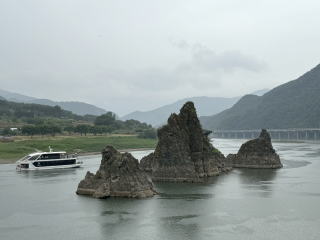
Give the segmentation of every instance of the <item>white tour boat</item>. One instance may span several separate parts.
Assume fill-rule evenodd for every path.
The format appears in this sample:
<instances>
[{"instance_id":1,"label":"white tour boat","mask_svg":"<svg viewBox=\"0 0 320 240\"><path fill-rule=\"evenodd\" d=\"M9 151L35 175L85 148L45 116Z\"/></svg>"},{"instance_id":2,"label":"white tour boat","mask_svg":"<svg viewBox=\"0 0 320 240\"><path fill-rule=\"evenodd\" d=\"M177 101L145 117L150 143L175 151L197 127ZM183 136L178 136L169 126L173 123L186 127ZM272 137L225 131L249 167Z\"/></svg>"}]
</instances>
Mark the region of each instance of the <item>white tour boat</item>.
<instances>
[{"instance_id":1,"label":"white tour boat","mask_svg":"<svg viewBox=\"0 0 320 240\"><path fill-rule=\"evenodd\" d=\"M24 157L16 162L17 166L16 165L17 170L42 170L49 169L72 168L76 168L81 166L82 165L82 161L78 161L77 156L74 154L68 154L64 151L59 151L53 152L51 148L49 147L50 152L38 152L32 153Z\"/></svg>"}]
</instances>

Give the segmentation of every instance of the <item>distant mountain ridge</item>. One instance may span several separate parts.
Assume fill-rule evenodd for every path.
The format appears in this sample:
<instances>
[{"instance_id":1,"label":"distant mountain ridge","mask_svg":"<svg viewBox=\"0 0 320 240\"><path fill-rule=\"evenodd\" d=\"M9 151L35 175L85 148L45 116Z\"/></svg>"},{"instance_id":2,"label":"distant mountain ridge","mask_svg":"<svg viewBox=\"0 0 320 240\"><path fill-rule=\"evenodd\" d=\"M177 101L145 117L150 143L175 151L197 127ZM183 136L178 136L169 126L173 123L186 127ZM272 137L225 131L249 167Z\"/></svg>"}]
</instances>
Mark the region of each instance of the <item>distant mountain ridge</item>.
<instances>
[{"instance_id":1,"label":"distant mountain ridge","mask_svg":"<svg viewBox=\"0 0 320 240\"><path fill-rule=\"evenodd\" d=\"M235 97L236 98L227 98L205 97L191 97L193 98L188 98L177 101L171 104L166 105L155 109L150 111L136 111L122 117L121 116L121 120L127 120L132 119L137 120L141 122L145 122L154 126L158 126L165 123L168 117L171 113L178 112L185 102L192 101L195 105L199 116L203 116L210 115L221 111L227 108L232 106L239 98Z\"/></svg>"},{"instance_id":2,"label":"distant mountain ridge","mask_svg":"<svg viewBox=\"0 0 320 240\"><path fill-rule=\"evenodd\" d=\"M52 118L58 118L79 120L83 120L84 117L74 114L72 112L65 110L58 106L50 106L31 103L23 103L4 100L0 100L0 119L4 119L4 121L17 120L17 119L22 120L29 123L31 123L27 121L31 119Z\"/></svg>"},{"instance_id":3,"label":"distant mountain ridge","mask_svg":"<svg viewBox=\"0 0 320 240\"><path fill-rule=\"evenodd\" d=\"M297 79L281 85L271 90L262 96L247 95L243 97L232 107L218 114L207 117L201 117L201 121L204 128L211 129L231 129L235 130L248 129L273 128L320 128L320 64L314 68Z\"/></svg>"},{"instance_id":4,"label":"distant mountain ridge","mask_svg":"<svg viewBox=\"0 0 320 240\"><path fill-rule=\"evenodd\" d=\"M0 96L5 99L9 101L24 103L32 103L45 105L52 106L60 106L62 109L73 112L74 114L81 115L95 115L97 116L103 114L107 112L106 110L87 103L74 101L54 101L47 99L41 99L28 96L3 90L0 89Z\"/></svg>"},{"instance_id":5,"label":"distant mountain ridge","mask_svg":"<svg viewBox=\"0 0 320 240\"><path fill-rule=\"evenodd\" d=\"M230 107L238 101L240 97L227 98L219 97L209 97L203 96L201 97L194 97L182 99L175 102L171 104L165 105L150 111L136 111L126 115L120 118L122 120L127 120L132 119L137 120L141 122L145 122L154 126L158 126L164 124L170 114L175 112L179 112L179 110L186 102L190 101L194 102L197 112L199 116L208 116L213 114L218 113ZM253 93L263 94L269 90L267 89L263 89Z\"/></svg>"}]
</instances>

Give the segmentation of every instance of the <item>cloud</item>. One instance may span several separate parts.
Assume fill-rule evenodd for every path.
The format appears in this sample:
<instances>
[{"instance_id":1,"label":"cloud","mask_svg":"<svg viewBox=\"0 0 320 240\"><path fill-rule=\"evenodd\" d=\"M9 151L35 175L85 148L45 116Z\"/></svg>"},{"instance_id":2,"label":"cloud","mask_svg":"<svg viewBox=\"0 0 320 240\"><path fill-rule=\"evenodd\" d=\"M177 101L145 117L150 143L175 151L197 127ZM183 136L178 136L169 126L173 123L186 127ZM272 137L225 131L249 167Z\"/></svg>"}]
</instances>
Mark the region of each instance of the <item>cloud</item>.
<instances>
[{"instance_id":1,"label":"cloud","mask_svg":"<svg viewBox=\"0 0 320 240\"><path fill-rule=\"evenodd\" d=\"M181 49L190 49L191 46L190 45L187 41L183 40L176 40L171 38L170 41L171 44L175 47Z\"/></svg>"},{"instance_id":2,"label":"cloud","mask_svg":"<svg viewBox=\"0 0 320 240\"><path fill-rule=\"evenodd\" d=\"M253 57L242 53L239 51L226 51L219 54L204 45L198 44L192 45L183 40L181 41L171 41L172 45L187 52L189 60L181 61L174 66L169 66L166 68L152 67L129 72L125 71L123 72L117 71L118 75L116 74L113 75L114 79L125 82L131 85L133 89L137 90L152 91L164 91L175 88L190 86L199 89L213 86L217 87L224 78L236 73L239 71L244 71L256 73L263 71L267 66L264 62Z\"/></svg>"},{"instance_id":3,"label":"cloud","mask_svg":"<svg viewBox=\"0 0 320 240\"><path fill-rule=\"evenodd\" d=\"M237 70L242 70L247 71L258 72L262 71L266 69L266 64L262 61L252 56L243 53L237 50L231 50L218 53L211 49L201 44L197 44L191 45L184 41L183 41L173 43L173 45L181 49L191 50L192 56L191 61L180 65L181 66L177 67L183 71L190 69L189 70L201 72L209 72L213 73L216 71L223 71L227 73L231 73Z\"/></svg>"}]
</instances>

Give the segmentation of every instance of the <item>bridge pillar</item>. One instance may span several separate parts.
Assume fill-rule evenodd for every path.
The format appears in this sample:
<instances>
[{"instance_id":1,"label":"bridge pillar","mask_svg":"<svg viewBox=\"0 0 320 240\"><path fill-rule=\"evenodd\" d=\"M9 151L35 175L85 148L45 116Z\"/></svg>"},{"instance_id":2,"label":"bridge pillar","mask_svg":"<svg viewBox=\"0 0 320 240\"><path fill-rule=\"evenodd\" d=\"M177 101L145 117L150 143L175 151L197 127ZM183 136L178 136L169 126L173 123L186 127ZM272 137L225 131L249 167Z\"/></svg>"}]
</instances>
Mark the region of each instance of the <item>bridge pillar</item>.
<instances>
[{"instance_id":1,"label":"bridge pillar","mask_svg":"<svg viewBox=\"0 0 320 240\"><path fill-rule=\"evenodd\" d=\"M308 138L308 131L306 129L305 136L306 141Z\"/></svg>"}]
</instances>

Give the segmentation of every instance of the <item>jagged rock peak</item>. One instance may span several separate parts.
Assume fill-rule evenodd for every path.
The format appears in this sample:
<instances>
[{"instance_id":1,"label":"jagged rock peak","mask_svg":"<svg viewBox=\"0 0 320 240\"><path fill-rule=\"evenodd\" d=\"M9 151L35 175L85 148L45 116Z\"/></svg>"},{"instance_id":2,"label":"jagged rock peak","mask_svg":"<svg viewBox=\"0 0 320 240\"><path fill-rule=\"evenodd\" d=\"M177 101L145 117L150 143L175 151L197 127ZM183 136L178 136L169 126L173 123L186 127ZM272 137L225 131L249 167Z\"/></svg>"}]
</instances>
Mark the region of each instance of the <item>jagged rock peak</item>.
<instances>
[{"instance_id":1,"label":"jagged rock peak","mask_svg":"<svg viewBox=\"0 0 320 240\"><path fill-rule=\"evenodd\" d=\"M259 136L260 139L265 139L263 140L267 141L271 143L271 139L270 135L267 131L266 129L262 129L262 130Z\"/></svg>"},{"instance_id":2,"label":"jagged rock peak","mask_svg":"<svg viewBox=\"0 0 320 240\"><path fill-rule=\"evenodd\" d=\"M207 135L203 130L197 116L196 110L192 102L187 102L181 109L179 114L171 114L166 125L165 125L158 130L158 143L156 147L155 152L144 158L140 162L141 168L150 173L154 181L178 181L199 182L203 181L206 177L217 175L222 171L226 170L223 165L224 156L211 145Z\"/></svg>"},{"instance_id":3,"label":"jagged rock peak","mask_svg":"<svg viewBox=\"0 0 320 240\"><path fill-rule=\"evenodd\" d=\"M237 154L229 154L227 158L227 165L234 167L245 168L281 168L282 166L279 155L277 154L272 145L270 134L263 128L259 137L255 139L248 141L241 146Z\"/></svg>"},{"instance_id":4,"label":"jagged rock peak","mask_svg":"<svg viewBox=\"0 0 320 240\"><path fill-rule=\"evenodd\" d=\"M150 197L156 194L156 191L154 190L152 181L146 173L139 168L139 162L129 153L120 153L113 146L108 146L103 149L101 163L99 169L95 174L88 172L83 180L79 184L76 193L82 195L88 195L97 198L117 197L140 198Z\"/></svg>"}]
</instances>

